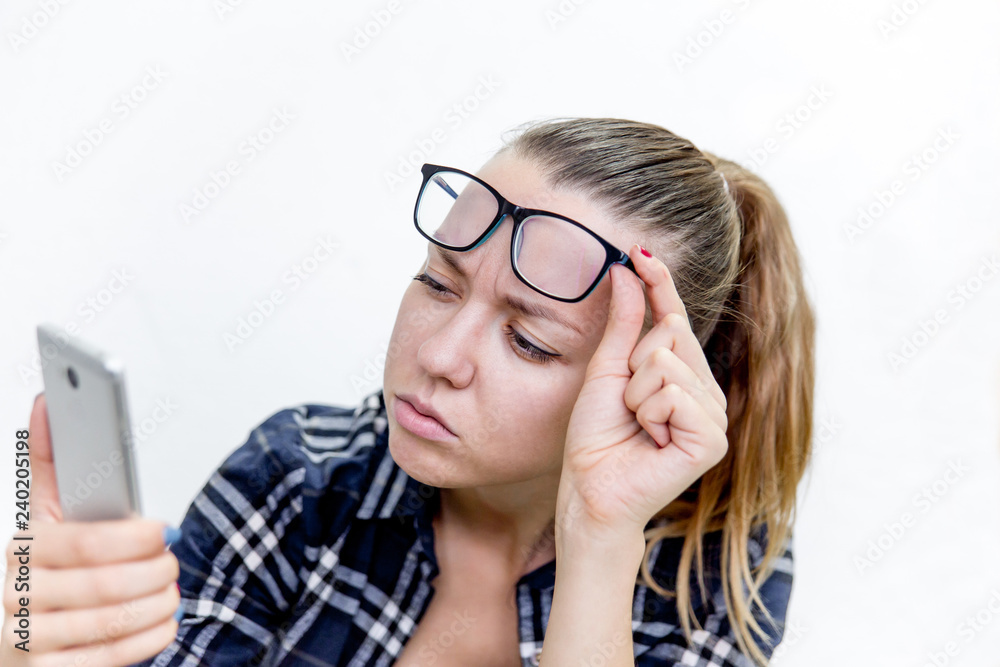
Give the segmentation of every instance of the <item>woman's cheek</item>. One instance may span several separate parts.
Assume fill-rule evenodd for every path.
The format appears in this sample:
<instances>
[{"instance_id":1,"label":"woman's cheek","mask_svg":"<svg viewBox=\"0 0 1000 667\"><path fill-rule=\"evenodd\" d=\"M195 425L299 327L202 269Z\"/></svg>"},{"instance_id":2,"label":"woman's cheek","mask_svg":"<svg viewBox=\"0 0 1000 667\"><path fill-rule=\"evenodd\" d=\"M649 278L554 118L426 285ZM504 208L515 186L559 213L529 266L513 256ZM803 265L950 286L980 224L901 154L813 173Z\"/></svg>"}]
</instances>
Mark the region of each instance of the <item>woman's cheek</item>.
<instances>
[{"instance_id":1,"label":"woman's cheek","mask_svg":"<svg viewBox=\"0 0 1000 667\"><path fill-rule=\"evenodd\" d=\"M407 352L412 339L412 333L407 329L402 327L402 330L398 330L394 332L390 340L389 346L386 352L386 366L394 359L408 356Z\"/></svg>"},{"instance_id":2,"label":"woman's cheek","mask_svg":"<svg viewBox=\"0 0 1000 667\"><path fill-rule=\"evenodd\" d=\"M426 330L431 327L442 309L440 304L432 300L424 300L414 299L407 315L407 323L422 330Z\"/></svg>"},{"instance_id":3,"label":"woman's cheek","mask_svg":"<svg viewBox=\"0 0 1000 667\"><path fill-rule=\"evenodd\" d=\"M487 408L482 419L473 430L466 434L466 440L467 444L480 447L484 447L497 440L499 434L511 434L510 427L505 424L505 413L494 404Z\"/></svg>"}]
</instances>

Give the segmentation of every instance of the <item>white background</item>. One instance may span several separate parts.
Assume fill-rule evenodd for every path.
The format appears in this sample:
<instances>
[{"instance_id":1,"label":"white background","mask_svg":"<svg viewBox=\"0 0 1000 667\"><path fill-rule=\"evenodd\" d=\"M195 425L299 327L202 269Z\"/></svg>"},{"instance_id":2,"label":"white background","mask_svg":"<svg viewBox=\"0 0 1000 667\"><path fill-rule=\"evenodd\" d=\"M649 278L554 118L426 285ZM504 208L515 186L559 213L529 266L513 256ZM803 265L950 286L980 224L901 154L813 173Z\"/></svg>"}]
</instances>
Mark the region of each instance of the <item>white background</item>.
<instances>
[{"instance_id":1,"label":"white background","mask_svg":"<svg viewBox=\"0 0 1000 667\"><path fill-rule=\"evenodd\" d=\"M146 515L180 523L188 504L214 468L268 415L302 401L351 405L381 384L381 362L402 293L427 247L412 227L412 202L420 176L407 175L392 189L385 178L410 160L441 162L475 171L500 144L501 133L527 120L552 116L618 116L662 124L702 147L749 165L768 180L789 212L818 318L815 460L800 493L793 590L786 639L775 665L995 665L1000 647L1000 354L1000 277L987 263L1000 254L997 208L999 9L996 2L706 2L440 2L403 0L393 15L387 2L157 2L47 3L8 0L0 6L0 231L2 479L12 480L14 430L24 427L41 378L32 370L37 322L78 326L79 336L124 360L133 421L149 420L159 400L177 406L137 447ZM277 288L286 298L244 343L230 350L223 337ZM297 289L283 277L327 236L339 246ZM181 211L233 159L241 171L186 223ZM247 138L266 129L276 109L295 117L250 159ZM3 481L0 507L3 540L13 533L13 483ZM343 50L367 27L374 36L352 55ZM895 368L889 355L902 353L908 340L916 351ZM913 158L926 152L927 168L914 170ZM111 127L98 144L89 140L102 125ZM87 299L103 301L100 313L87 310ZM861 228L858 208L875 212ZM392 20L378 28L372 12ZM444 139L426 144L436 127Z\"/></svg>"}]
</instances>

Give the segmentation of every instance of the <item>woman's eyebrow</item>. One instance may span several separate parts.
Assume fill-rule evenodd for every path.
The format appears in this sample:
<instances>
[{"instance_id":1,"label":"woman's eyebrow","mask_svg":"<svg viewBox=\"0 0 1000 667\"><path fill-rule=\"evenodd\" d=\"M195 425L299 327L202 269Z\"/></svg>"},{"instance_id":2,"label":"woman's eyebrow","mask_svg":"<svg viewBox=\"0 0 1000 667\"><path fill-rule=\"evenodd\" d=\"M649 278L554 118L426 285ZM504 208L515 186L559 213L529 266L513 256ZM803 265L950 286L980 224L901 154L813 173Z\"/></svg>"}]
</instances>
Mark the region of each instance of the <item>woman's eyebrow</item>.
<instances>
[{"instance_id":1,"label":"woman's eyebrow","mask_svg":"<svg viewBox=\"0 0 1000 667\"><path fill-rule=\"evenodd\" d=\"M526 300L514 295L507 294L503 296L505 304L513 310L527 317L545 319L553 322L576 332L579 336L584 337L584 333L577 323L540 304ZM467 273L461 265L458 257L458 253L430 244L433 248L437 250L442 260L446 264L456 273L463 278L468 278Z\"/></svg>"}]
</instances>

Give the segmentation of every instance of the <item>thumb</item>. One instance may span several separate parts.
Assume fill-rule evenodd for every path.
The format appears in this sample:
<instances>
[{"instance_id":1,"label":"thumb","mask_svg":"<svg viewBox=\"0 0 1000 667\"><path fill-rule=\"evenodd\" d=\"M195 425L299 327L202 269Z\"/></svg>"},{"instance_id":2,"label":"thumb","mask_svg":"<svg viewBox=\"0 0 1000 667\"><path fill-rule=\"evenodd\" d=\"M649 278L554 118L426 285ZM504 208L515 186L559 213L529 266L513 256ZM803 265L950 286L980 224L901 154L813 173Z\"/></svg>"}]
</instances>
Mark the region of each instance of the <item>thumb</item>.
<instances>
[{"instance_id":1,"label":"thumb","mask_svg":"<svg viewBox=\"0 0 1000 667\"><path fill-rule=\"evenodd\" d=\"M29 423L29 454L31 473L30 506L30 519L50 522L63 520L63 518L55 472L45 397L41 393L36 397L32 410Z\"/></svg>"},{"instance_id":2,"label":"thumb","mask_svg":"<svg viewBox=\"0 0 1000 667\"><path fill-rule=\"evenodd\" d=\"M588 374L604 375L609 374L618 374L627 375L628 360L637 342L645 314L645 299L643 287L639 278L623 266L616 264L611 267L609 272L612 285L612 291L607 322L604 335L588 366Z\"/></svg>"}]
</instances>

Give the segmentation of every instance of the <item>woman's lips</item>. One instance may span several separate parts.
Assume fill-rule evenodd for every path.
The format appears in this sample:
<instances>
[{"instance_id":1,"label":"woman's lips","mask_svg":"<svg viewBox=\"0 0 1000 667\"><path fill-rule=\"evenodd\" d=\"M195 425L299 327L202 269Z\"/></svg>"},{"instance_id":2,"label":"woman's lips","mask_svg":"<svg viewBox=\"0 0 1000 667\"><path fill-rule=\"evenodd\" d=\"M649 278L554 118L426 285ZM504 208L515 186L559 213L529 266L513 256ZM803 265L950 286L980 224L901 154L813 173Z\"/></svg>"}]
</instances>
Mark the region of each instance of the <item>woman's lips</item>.
<instances>
[{"instance_id":1,"label":"woman's lips","mask_svg":"<svg viewBox=\"0 0 1000 667\"><path fill-rule=\"evenodd\" d=\"M397 396L393 404L395 418L402 427L423 438L439 441L455 441L457 437L435 418L422 414L409 402Z\"/></svg>"}]
</instances>

